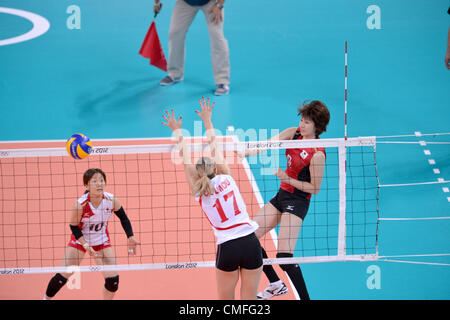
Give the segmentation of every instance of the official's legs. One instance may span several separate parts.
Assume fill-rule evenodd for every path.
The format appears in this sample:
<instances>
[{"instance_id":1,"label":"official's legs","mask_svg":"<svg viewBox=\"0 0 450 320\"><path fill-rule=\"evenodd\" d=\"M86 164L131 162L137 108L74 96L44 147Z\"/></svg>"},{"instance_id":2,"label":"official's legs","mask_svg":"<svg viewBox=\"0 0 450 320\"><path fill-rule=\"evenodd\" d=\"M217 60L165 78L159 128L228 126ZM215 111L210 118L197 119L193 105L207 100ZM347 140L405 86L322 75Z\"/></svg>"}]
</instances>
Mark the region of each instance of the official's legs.
<instances>
[{"instance_id":1,"label":"official's legs","mask_svg":"<svg viewBox=\"0 0 450 320\"><path fill-rule=\"evenodd\" d=\"M215 5L215 1L210 1L205 5L201 7L203 11L206 19L209 33L211 53L212 66L214 77L215 85L222 84L230 85L230 63L228 41L225 39L223 30L224 20L224 9L222 9L223 20L217 23L212 22L212 16L210 13L211 8Z\"/></svg>"},{"instance_id":2,"label":"official's legs","mask_svg":"<svg viewBox=\"0 0 450 320\"><path fill-rule=\"evenodd\" d=\"M182 0L177 0L173 9L170 23L168 43L169 47L168 74L173 79L178 78L182 78L184 74L185 48L185 42L186 34L195 16L198 11L198 7L191 6Z\"/></svg>"}]
</instances>

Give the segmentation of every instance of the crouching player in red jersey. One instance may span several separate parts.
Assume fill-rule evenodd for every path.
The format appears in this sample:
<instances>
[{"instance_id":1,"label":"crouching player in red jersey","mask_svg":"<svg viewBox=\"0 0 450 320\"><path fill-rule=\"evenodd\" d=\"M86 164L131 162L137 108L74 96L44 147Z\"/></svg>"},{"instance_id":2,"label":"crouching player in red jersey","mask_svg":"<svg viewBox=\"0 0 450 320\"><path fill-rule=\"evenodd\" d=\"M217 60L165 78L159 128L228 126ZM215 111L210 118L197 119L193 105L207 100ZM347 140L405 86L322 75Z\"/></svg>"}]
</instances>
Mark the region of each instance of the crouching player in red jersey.
<instances>
[{"instance_id":1,"label":"crouching player in red jersey","mask_svg":"<svg viewBox=\"0 0 450 320\"><path fill-rule=\"evenodd\" d=\"M70 227L72 234L66 250L62 265L66 267L71 266L79 266L86 252L95 258L96 262L100 265L116 265L115 253L111 246L107 225L109 219L113 212L117 215L128 238L128 254L136 255L136 246L140 243L134 238L131 224L118 198L112 194L105 192L106 180L106 174L100 169L88 169L83 176L83 181L86 188L86 193L76 201L72 209ZM118 273L114 271L104 271L105 284L103 290L103 299L108 300L113 299L115 293L118 289L119 279ZM64 285L72 274L68 273L57 273L49 282L44 299L45 300L52 299Z\"/></svg>"}]
</instances>

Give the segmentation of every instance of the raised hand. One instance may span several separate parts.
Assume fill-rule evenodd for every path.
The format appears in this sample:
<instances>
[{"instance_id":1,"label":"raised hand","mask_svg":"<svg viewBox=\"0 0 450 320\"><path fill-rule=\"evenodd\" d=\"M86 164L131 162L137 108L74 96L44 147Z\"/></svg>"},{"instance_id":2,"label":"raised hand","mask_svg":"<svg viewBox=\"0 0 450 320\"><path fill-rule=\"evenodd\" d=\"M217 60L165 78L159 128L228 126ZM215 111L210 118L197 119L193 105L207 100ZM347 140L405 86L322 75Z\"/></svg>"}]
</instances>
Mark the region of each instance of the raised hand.
<instances>
[{"instance_id":1,"label":"raised hand","mask_svg":"<svg viewBox=\"0 0 450 320\"><path fill-rule=\"evenodd\" d=\"M162 4L163 5L159 0L155 0L154 7L154 12L155 16L153 17L156 17L160 12L162 8Z\"/></svg>"},{"instance_id":2,"label":"raised hand","mask_svg":"<svg viewBox=\"0 0 450 320\"><path fill-rule=\"evenodd\" d=\"M165 115L162 116L167 123L163 122L161 123L166 126L167 126L173 131L174 131L181 128L182 124L181 120L182 118L181 116L176 120L173 109L171 111L171 115L167 110Z\"/></svg>"},{"instance_id":3,"label":"raised hand","mask_svg":"<svg viewBox=\"0 0 450 320\"><path fill-rule=\"evenodd\" d=\"M201 98L203 99L199 99L199 103L201 108L201 111L195 111L203 121L206 121L211 120L212 111L214 107L215 103L214 101L211 106L210 100L208 97L206 101L204 97Z\"/></svg>"}]
</instances>

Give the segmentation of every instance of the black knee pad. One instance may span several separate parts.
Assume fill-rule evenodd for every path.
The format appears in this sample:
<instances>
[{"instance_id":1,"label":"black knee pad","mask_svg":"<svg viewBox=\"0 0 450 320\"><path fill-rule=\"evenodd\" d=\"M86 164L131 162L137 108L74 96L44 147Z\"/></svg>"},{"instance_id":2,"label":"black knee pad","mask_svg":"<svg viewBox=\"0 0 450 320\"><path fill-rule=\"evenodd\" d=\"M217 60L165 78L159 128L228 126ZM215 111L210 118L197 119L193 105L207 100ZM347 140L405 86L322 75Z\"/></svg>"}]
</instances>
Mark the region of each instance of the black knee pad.
<instances>
[{"instance_id":1,"label":"black knee pad","mask_svg":"<svg viewBox=\"0 0 450 320\"><path fill-rule=\"evenodd\" d=\"M65 285L68 279L67 279L60 274L58 272L50 281L47 288L46 295L46 296L51 298L55 296L58 291Z\"/></svg>"},{"instance_id":2,"label":"black knee pad","mask_svg":"<svg viewBox=\"0 0 450 320\"><path fill-rule=\"evenodd\" d=\"M105 287L108 291L112 292L116 292L118 290L119 280L119 275L116 275L118 276L106 278L105 281Z\"/></svg>"},{"instance_id":3,"label":"black knee pad","mask_svg":"<svg viewBox=\"0 0 450 320\"><path fill-rule=\"evenodd\" d=\"M295 268L299 266L296 264L280 264L280 268L284 271L286 272ZM276 257L279 258L292 258L293 256L294 255L290 253L286 253L280 252L282 253L277 253Z\"/></svg>"}]
</instances>

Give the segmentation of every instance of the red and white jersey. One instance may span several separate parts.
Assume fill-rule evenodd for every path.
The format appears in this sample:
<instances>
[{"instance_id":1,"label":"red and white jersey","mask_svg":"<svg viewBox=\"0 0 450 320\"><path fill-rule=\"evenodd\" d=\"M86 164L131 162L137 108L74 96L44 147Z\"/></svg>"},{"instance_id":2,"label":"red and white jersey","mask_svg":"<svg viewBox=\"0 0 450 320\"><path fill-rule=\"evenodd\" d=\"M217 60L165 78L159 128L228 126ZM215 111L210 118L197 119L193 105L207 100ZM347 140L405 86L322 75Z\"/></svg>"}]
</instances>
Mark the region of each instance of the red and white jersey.
<instances>
[{"instance_id":1,"label":"red and white jersey","mask_svg":"<svg viewBox=\"0 0 450 320\"><path fill-rule=\"evenodd\" d=\"M204 195L196 198L213 228L218 244L248 235L252 233L259 227L257 223L250 219L243 199L235 181L231 175L217 175L210 181L215 191L214 194Z\"/></svg>"},{"instance_id":2,"label":"red and white jersey","mask_svg":"<svg viewBox=\"0 0 450 320\"><path fill-rule=\"evenodd\" d=\"M90 201L90 196L88 192L82 196L77 200L83 208L81 222L80 220L79 227L83 234L84 238L90 246L97 246L109 242L109 236L107 226L108 221L114 209L114 195L104 191L102 200L97 208L94 207ZM73 240L79 243L72 234Z\"/></svg>"}]
</instances>

